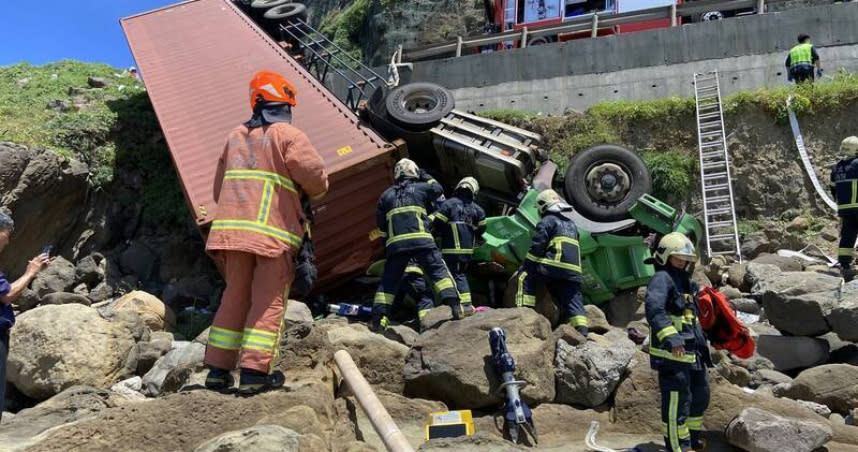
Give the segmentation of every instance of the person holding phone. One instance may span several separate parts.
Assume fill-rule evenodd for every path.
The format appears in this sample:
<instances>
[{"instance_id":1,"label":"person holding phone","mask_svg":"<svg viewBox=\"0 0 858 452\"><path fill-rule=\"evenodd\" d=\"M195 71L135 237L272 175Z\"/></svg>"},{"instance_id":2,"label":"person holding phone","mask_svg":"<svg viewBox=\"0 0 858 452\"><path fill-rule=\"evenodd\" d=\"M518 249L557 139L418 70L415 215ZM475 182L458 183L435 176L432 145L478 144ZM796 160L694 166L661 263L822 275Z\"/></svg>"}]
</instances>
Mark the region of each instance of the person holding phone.
<instances>
[{"instance_id":1,"label":"person holding phone","mask_svg":"<svg viewBox=\"0 0 858 452\"><path fill-rule=\"evenodd\" d=\"M14 312L11 306L11 302L18 298L23 291L37 275L41 271L45 268L50 261L48 253L42 253L29 261L25 274L10 284L4 273L0 272L0 420L5 404L6 370L9 342L9 332L15 322ZM14 226L13 218L0 210L0 250L1 252L10 241Z\"/></svg>"}]
</instances>

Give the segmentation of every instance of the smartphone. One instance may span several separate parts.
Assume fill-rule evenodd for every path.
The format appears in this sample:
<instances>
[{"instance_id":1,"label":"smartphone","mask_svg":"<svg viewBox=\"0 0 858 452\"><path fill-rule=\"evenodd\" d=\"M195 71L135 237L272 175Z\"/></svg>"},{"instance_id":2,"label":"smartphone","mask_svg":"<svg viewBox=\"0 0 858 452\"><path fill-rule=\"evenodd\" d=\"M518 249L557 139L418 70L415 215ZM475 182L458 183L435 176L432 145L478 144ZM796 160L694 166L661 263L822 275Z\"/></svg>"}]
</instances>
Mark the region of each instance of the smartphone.
<instances>
[{"instance_id":1,"label":"smartphone","mask_svg":"<svg viewBox=\"0 0 858 452\"><path fill-rule=\"evenodd\" d=\"M42 253L40 254L44 254L50 257L53 247L52 245L47 245L42 249Z\"/></svg>"}]
</instances>

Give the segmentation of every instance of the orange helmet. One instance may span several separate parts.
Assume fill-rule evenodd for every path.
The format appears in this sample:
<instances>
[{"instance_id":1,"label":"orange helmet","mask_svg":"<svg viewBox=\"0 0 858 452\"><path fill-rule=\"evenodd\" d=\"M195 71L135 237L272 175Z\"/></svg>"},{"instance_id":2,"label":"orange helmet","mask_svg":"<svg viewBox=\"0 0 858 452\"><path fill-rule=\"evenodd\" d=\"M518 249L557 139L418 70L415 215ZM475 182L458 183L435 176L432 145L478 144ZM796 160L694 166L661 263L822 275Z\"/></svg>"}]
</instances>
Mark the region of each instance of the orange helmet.
<instances>
[{"instance_id":1,"label":"orange helmet","mask_svg":"<svg viewBox=\"0 0 858 452\"><path fill-rule=\"evenodd\" d=\"M293 107L297 105L296 98L296 91L292 84L281 75L270 71L260 71L254 75L250 83L250 99L251 107L255 108L258 102L277 102L289 104Z\"/></svg>"}]
</instances>

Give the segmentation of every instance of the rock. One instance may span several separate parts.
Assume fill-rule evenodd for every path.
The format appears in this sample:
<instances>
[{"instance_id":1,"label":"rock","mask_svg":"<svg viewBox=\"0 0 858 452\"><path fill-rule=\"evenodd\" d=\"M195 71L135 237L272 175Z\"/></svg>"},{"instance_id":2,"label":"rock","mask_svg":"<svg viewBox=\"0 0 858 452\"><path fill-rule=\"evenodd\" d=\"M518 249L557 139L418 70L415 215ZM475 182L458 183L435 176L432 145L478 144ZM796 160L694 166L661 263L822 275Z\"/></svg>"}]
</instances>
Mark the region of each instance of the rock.
<instances>
[{"instance_id":1,"label":"rock","mask_svg":"<svg viewBox=\"0 0 858 452\"><path fill-rule=\"evenodd\" d=\"M119 262L121 270L126 274L133 275L142 281L147 281L153 276L157 266L157 256L146 246L138 242L134 242L121 254Z\"/></svg>"},{"instance_id":2,"label":"rock","mask_svg":"<svg viewBox=\"0 0 858 452\"><path fill-rule=\"evenodd\" d=\"M768 384L773 386L779 384L785 383L787 384L793 382L792 378L778 371L769 369L760 369L754 373L752 380L752 385L757 386Z\"/></svg>"},{"instance_id":3,"label":"rock","mask_svg":"<svg viewBox=\"0 0 858 452\"><path fill-rule=\"evenodd\" d=\"M599 334L607 333L611 328L611 327L607 320L605 313L595 305L585 305L585 310L589 325L589 331Z\"/></svg>"},{"instance_id":4,"label":"rock","mask_svg":"<svg viewBox=\"0 0 858 452\"><path fill-rule=\"evenodd\" d=\"M746 387L750 385L752 378L751 372L743 367L724 362L718 366L718 372L726 379L730 382L740 387Z\"/></svg>"},{"instance_id":5,"label":"rock","mask_svg":"<svg viewBox=\"0 0 858 452\"><path fill-rule=\"evenodd\" d=\"M13 419L7 419L6 414L3 415L3 422L0 426L0 442L3 446L3 450L20 450L36 442L33 438L52 428L91 417L106 409L120 406L129 402L127 398L104 389L99 389L88 386L73 386L34 407L22 410Z\"/></svg>"},{"instance_id":6,"label":"rock","mask_svg":"<svg viewBox=\"0 0 858 452\"><path fill-rule=\"evenodd\" d=\"M730 444L751 452L810 452L826 444L833 436L832 428L820 422L809 422L805 419L786 418L761 409L753 408L747 408L727 427L726 435Z\"/></svg>"},{"instance_id":7,"label":"rock","mask_svg":"<svg viewBox=\"0 0 858 452\"><path fill-rule=\"evenodd\" d=\"M252 450L256 452L297 452L301 450L300 443L301 435L290 429L275 425L259 425L245 429L225 433L205 443L193 451L198 452L239 452Z\"/></svg>"},{"instance_id":8,"label":"rock","mask_svg":"<svg viewBox=\"0 0 858 452\"><path fill-rule=\"evenodd\" d=\"M403 344L410 347L416 342L419 337L419 333L410 327L403 325L394 325L384 330L384 336L387 338Z\"/></svg>"},{"instance_id":9,"label":"rock","mask_svg":"<svg viewBox=\"0 0 858 452\"><path fill-rule=\"evenodd\" d=\"M433 308L428 311L423 319L424 331L426 331L437 328L442 324L452 319L452 315L449 307L443 306Z\"/></svg>"},{"instance_id":10,"label":"rock","mask_svg":"<svg viewBox=\"0 0 858 452\"><path fill-rule=\"evenodd\" d=\"M832 413L831 409L824 405L809 401L801 400L796 400L797 403L813 411L823 417L828 418L830 417Z\"/></svg>"},{"instance_id":11,"label":"rock","mask_svg":"<svg viewBox=\"0 0 858 452\"><path fill-rule=\"evenodd\" d=\"M732 300L731 298L730 303L736 311L752 314L761 314L761 307L755 300L747 298L737 298Z\"/></svg>"},{"instance_id":12,"label":"rock","mask_svg":"<svg viewBox=\"0 0 858 452\"><path fill-rule=\"evenodd\" d=\"M89 291L86 285L87 284L81 283L74 287L73 292L75 294L83 296L88 298ZM91 304L91 300L88 299L88 300Z\"/></svg>"},{"instance_id":13,"label":"rock","mask_svg":"<svg viewBox=\"0 0 858 452\"><path fill-rule=\"evenodd\" d=\"M728 285L729 286L724 286L718 289L721 293L725 295L729 300L732 300L742 298L743 294L740 290Z\"/></svg>"},{"instance_id":14,"label":"rock","mask_svg":"<svg viewBox=\"0 0 858 452\"><path fill-rule=\"evenodd\" d=\"M13 306L17 307L21 311L26 311L34 308L40 304L41 298L36 292L28 288L25 288L17 299L12 301Z\"/></svg>"},{"instance_id":15,"label":"rock","mask_svg":"<svg viewBox=\"0 0 858 452\"><path fill-rule=\"evenodd\" d=\"M86 306L91 306L91 301L88 297L74 293L62 292L54 292L56 293L51 293L43 297L40 302L40 305L55 305L76 304L80 304Z\"/></svg>"},{"instance_id":16,"label":"rock","mask_svg":"<svg viewBox=\"0 0 858 452\"><path fill-rule=\"evenodd\" d=\"M416 451L423 452L452 451L459 452L491 452L500 451L507 452L526 451L530 449L516 445L497 436L477 431L474 435L454 438L442 438L423 443Z\"/></svg>"},{"instance_id":17,"label":"rock","mask_svg":"<svg viewBox=\"0 0 858 452\"><path fill-rule=\"evenodd\" d=\"M804 266L801 260L794 258L786 257L775 254L764 254L752 260L751 263L777 266L782 272L799 272L803 271Z\"/></svg>"},{"instance_id":18,"label":"rock","mask_svg":"<svg viewBox=\"0 0 858 452\"><path fill-rule=\"evenodd\" d=\"M570 346L564 341L558 341L555 360L556 374L556 401L561 403L596 407L606 402L613 393L624 375L636 349L633 342L625 338L623 333L617 332L613 336L611 345L603 346L589 341L577 346Z\"/></svg>"},{"instance_id":19,"label":"rock","mask_svg":"<svg viewBox=\"0 0 858 452\"><path fill-rule=\"evenodd\" d=\"M743 237L741 244L742 255L749 259L752 259L762 253L770 253L776 251L776 247L766 235L764 232L754 232Z\"/></svg>"},{"instance_id":20,"label":"rock","mask_svg":"<svg viewBox=\"0 0 858 452\"><path fill-rule=\"evenodd\" d=\"M720 285L723 281L723 277L727 270L729 264L724 256L713 256L708 265L704 266L695 266L695 270L700 267L708 279L713 282Z\"/></svg>"},{"instance_id":21,"label":"rock","mask_svg":"<svg viewBox=\"0 0 858 452\"><path fill-rule=\"evenodd\" d=\"M611 325L624 328L631 322L641 320L645 318L643 297L635 290L619 292L615 297L604 305L606 316ZM645 287L642 288L645 294Z\"/></svg>"},{"instance_id":22,"label":"rock","mask_svg":"<svg viewBox=\"0 0 858 452\"><path fill-rule=\"evenodd\" d=\"M162 393L165 381L172 370L178 367L192 367L202 365L205 353L205 346L195 342L175 341L171 350L157 361L149 372L144 375L142 379L142 392L148 396L155 397Z\"/></svg>"},{"instance_id":23,"label":"rock","mask_svg":"<svg viewBox=\"0 0 858 452\"><path fill-rule=\"evenodd\" d=\"M333 371L334 366L333 359L334 349L326 333L319 325L311 323L298 324L287 330L284 338L281 342L280 354L282 358L277 367L285 374L287 381L296 381L304 379L311 380L326 385L329 392L333 394L336 381Z\"/></svg>"},{"instance_id":24,"label":"rock","mask_svg":"<svg viewBox=\"0 0 858 452\"><path fill-rule=\"evenodd\" d=\"M798 336L816 336L824 334L830 331L830 327L826 319L839 304L835 292L825 293L808 293L791 296L771 291L766 291L763 296L763 306L769 322L782 332Z\"/></svg>"},{"instance_id":25,"label":"rock","mask_svg":"<svg viewBox=\"0 0 858 452\"><path fill-rule=\"evenodd\" d=\"M63 113L70 111L72 109L65 101L61 100L52 100L47 103L45 108L49 110L54 110Z\"/></svg>"},{"instance_id":26,"label":"rock","mask_svg":"<svg viewBox=\"0 0 858 452\"><path fill-rule=\"evenodd\" d=\"M829 344L825 341L818 338L765 335L760 335L757 339L756 353L772 362L775 370L786 371L814 366L827 362L829 358Z\"/></svg>"},{"instance_id":27,"label":"rock","mask_svg":"<svg viewBox=\"0 0 858 452\"><path fill-rule=\"evenodd\" d=\"M69 387L81 384L104 388L129 375L136 366L136 357L131 354L134 344L134 337L124 325L102 319L94 309L76 304L40 307L24 313L19 317L11 340L9 357L8 380L27 396L38 399L45 399Z\"/></svg>"},{"instance_id":28,"label":"rock","mask_svg":"<svg viewBox=\"0 0 858 452\"><path fill-rule=\"evenodd\" d=\"M89 291L89 295L88 296L93 303L98 303L109 299L113 297L114 293L114 289L109 285L105 282L101 282L96 287Z\"/></svg>"},{"instance_id":29,"label":"rock","mask_svg":"<svg viewBox=\"0 0 858 452\"><path fill-rule=\"evenodd\" d=\"M831 328L841 339L854 342L858 342L858 296L855 294L848 297L843 297L838 306L834 307L826 317L826 319Z\"/></svg>"},{"instance_id":30,"label":"rock","mask_svg":"<svg viewBox=\"0 0 858 452\"><path fill-rule=\"evenodd\" d=\"M216 291L209 277L205 275L197 275L199 276L184 277L172 282L164 289L163 298L168 305L193 304L197 305L201 299L207 304L211 301L216 299L215 295Z\"/></svg>"},{"instance_id":31,"label":"rock","mask_svg":"<svg viewBox=\"0 0 858 452\"><path fill-rule=\"evenodd\" d=\"M727 271L728 275L728 281L730 285L739 289L746 292L751 289L745 285L745 275L747 271L747 263L734 263L729 266Z\"/></svg>"},{"instance_id":32,"label":"rock","mask_svg":"<svg viewBox=\"0 0 858 452\"><path fill-rule=\"evenodd\" d=\"M107 311L110 314L125 310L129 310L137 313L146 325L153 331L172 331L176 324L175 313L155 296L143 291L134 291L125 295L113 302Z\"/></svg>"},{"instance_id":33,"label":"rock","mask_svg":"<svg viewBox=\"0 0 858 452\"><path fill-rule=\"evenodd\" d=\"M308 306L300 301L294 300L288 300L285 316L285 322L290 323L313 322L313 316Z\"/></svg>"},{"instance_id":34,"label":"rock","mask_svg":"<svg viewBox=\"0 0 858 452\"><path fill-rule=\"evenodd\" d=\"M136 372L139 375L144 375L150 370L160 358L172 349L173 337L171 333L163 332L152 332L149 342L144 342L138 343L138 362Z\"/></svg>"},{"instance_id":35,"label":"rock","mask_svg":"<svg viewBox=\"0 0 858 452\"><path fill-rule=\"evenodd\" d=\"M47 244L60 245L56 241L70 236L84 213L89 189L89 169L81 162L62 157L51 151L30 150L25 147L5 143L0 145L0 177L3 181L0 185L0 204L8 208L15 222L15 239L9 243L0 257L0 266L7 275L19 275L24 273L28 260L39 253ZM40 274L42 280L51 283L50 287L40 284L41 292L34 286L40 297L52 291L67 291L73 287L73 281L67 281L65 272L59 275L62 279L47 278L46 270ZM65 271L63 260L57 259L52 266L62 266ZM73 280L73 269L70 276Z\"/></svg>"},{"instance_id":36,"label":"rock","mask_svg":"<svg viewBox=\"0 0 858 452\"><path fill-rule=\"evenodd\" d=\"M92 88L102 88L106 87L108 83L107 79L100 77L96 77L90 76L87 80L88 86Z\"/></svg>"},{"instance_id":37,"label":"rock","mask_svg":"<svg viewBox=\"0 0 858 452\"><path fill-rule=\"evenodd\" d=\"M773 292L783 296L796 296L805 294L822 293L822 292L829 293L840 290L842 279L818 273L802 272L778 272L780 273L765 275L752 286L751 294L763 294L767 292ZM749 264L750 269L754 264Z\"/></svg>"},{"instance_id":38,"label":"rock","mask_svg":"<svg viewBox=\"0 0 858 452\"><path fill-rule=\"evenodd\" d=\"M786 230L790 232L802 232L808 229L810 225L808 218L804 217L796 217L787 225Z\"/></svg>"},{"instance_id":39,"label":"rock","mask_svg":"<svg viewBox=\"0 0 858 452\"><path fill-rule=\"evenodd\" d=\"M85 257L78 262L75 268L75 277L76 281L84 283L89 287L95 287L105 279L106 269L107 262L102 254L94 253Z\"/></svg>"},{"instance_id":40,"label":"rock","mask_svg":"<svg viewBox=\"0 0 858 452\"><path fill-rule=\"evenodd\" d=\"M364 324L338 324L323 326L327 333L328 339L334 348L347 350L368 382L391 392L401 393L404 385L402 369L409 351L408 347L372 332Z\"/></svg>"},{"instance_id":41,"label":"rock","mask_svg":"<svg viewBox=\"0 0 858 452\"><path fill-rule=\"evenodd\" d=\"M713 285L712 280L708 276L703 266L697 265L692 276L692 280L701 288L709 287ZM716 281L719 283L722 281L720 279Z\"/></svg>"},{"instance_id":42,"label":"rock","mask_svg":"<svg viewBox=\"0 0 858 452\"><path fill-rule=\"evenodd\" d=\"M409 442L415 449L425 442L425 427L429 413L446 411L447 407L440 402L418 399L412 399L380 389L376 395ZM356 415L358 436L371 446L380 451L385 450L385 446L362 409L358 407L354 399L350 398L350 403L355 407L354 411Z\"/></svg>"},{"instance_id":43,"label":"rock","mask_svg":"<svg viewBox=\"0 0 858 452\"><path fill-rule=\"evenodd\" d=\"M796 377L783 394L786 397L798 400L806 400L826 405L834 411L843 414L858 406L858 367L844 364L830 364L809 369L802 372Z\"/></svg>"},{"instance_id":44,"label":"rock","mask_svg":"<svg viewBox=\"0 0 858 452\"><path fill-rule=\"evenodd\" d=\"M492 364L488 340L488 332L493 326L505 329L508 349L516 361L518 377L532 383L521 391L523 399L528 403L535 404L553 400L555 395L553 364L555 344L547 340L551 335L550 325L547 320L532 309L524 308L497 309L477 314L459 321L443 323L439 328L423 333L412 348L402 372L405 378L405 396L444 401L451 409L465 408L476 409L495 406L502 401L497 392L499 381Z\"/></svg>"},{"instance_id":45,"label":"rock","mask_svg":"<svg viewBox=\"0 0 858 452\"><path fill-rule=\"evenodd\" d=\"M146 400L145 395L140 392L142 388L142 379L140 376L136 376L117 383L110 388L111 391L123 396L132 401L141 401Z\"/></svg>"},{"instance_id":46,"label":"rock","mask_svg":"<svg viewBox=\"0 0 858 452\"><path fill-rule=\"evenodd\" d=\"M744 277L743 286L753 292L753 288L762 281L766 281L778 277L782 272L776 265L753 263L748 263Z\"/></svg>"},{"instance_id":47,"label":"rock","mask_svg":"<svg viewBox=\"0 0 858 452\"><path fill-rule=\"evenodd\" d=\"M32 289L41 297L56 292L65 292L69 291L73 288L75 275L74 265L61 256L57 256L51 264L44 270L38 274L31 284Z\"/></svg>"}]
</instances>

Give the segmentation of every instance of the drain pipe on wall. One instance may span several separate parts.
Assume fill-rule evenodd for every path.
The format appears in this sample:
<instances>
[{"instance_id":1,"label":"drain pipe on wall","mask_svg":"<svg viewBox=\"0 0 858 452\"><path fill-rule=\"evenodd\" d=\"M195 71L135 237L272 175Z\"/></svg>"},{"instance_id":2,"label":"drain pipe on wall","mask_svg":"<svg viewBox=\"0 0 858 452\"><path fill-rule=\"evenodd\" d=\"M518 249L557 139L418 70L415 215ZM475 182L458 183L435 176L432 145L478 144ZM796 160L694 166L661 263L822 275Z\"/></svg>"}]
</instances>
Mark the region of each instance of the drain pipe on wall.
<instances>
[{"instance_id":1,"label":"drain pipe on wall","mask_svg":"<svg viewBox=\"0 0 858 452\"><path fill-rule=\"evenodd\" d=\"M412 447L381 403L347 351L339 350L333 356L344 380L352 391L361 407L367 416L389 452L415 452Z\"/></svg>"}]
</instances>

